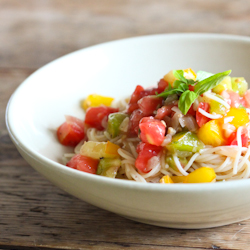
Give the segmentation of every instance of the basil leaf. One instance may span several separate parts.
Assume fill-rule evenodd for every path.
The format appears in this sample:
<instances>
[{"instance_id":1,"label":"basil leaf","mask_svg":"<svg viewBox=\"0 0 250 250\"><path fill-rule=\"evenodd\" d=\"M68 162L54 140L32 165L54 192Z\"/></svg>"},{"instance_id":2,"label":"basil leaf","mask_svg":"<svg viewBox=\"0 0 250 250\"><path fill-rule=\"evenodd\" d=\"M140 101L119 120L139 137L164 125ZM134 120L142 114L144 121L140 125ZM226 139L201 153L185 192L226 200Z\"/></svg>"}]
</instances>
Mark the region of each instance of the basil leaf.
<instances>
[{"instance_id":1,"label":"basil leaf","mask_svg":"<svg viewBox=\"0 0 250 250\"><path fill-rule=\"evenodd\" d=\"M198 81L201 81L213 75L213 74L208 72L202 71L197 71L196 75L197 74L196 80Z\"/></svg>"},{"instance_id":2,"label":"basil leaf","mask_svg":"<svg viewBox=\"0 0 250 250\"><path fill-rule=\"evenodd\" d=\"M161 93L157 95L157 97L161 97L166 98L170 95L177 94L177 95L183 93L183 90L179 89L170 89L172 90L168 90Z\"/></svg>"},{"instance_id":3,"label":"basil leaf","mask_svg":"<svg viewBox=\"0 0 250 250\"><path fill-rule=\"evenodd\" d=\"M178 88L180 84L184 83L183 82L179 80L175 80L173 84L173 88Z\"/></svg>"},{"instance_id":4,"label":"basil leaf","mask_svg":"<svg viewBox=\"0 0 250 250\"><path fill-rule=\"evenodd\" d=\"M179 89L183 91L181 92L186 92L184 91L188 90L188 85L184 83L181 83L178 88Z\"/></svg>"},{"instance_id":5,"label":"basil leaf","mask_svg":"<svg viewBox=\"0 0 250 250\"><path fill-rule=\"evenodd\" d=\"M187 80L184 76L184 71L182 70L173 70L173 74L176 78L185 83L187 83Z\"/></svg>"},{"instance_id":6,"label":"basil leaf","mask_svg":"<svg viewBox=\"0 0 250 250\"><path fill-rule=\"evenodd\" d=\"M178 104L178 107L185 116L193 103L198 97L198 93L197 95L195 92L188 90L186 90L180 97Z\"/></svg>"},{"instance_id":7,"label":"basil leaf","mask_svg":"<svg viewBox=\"0 0 250 250\"><path fill-rule=\"evenodd\" d=\"M199 95L200 95L209 90L213 88L219 84L223 79L231 73L231 70L226 71L221 73L218 73L207 78L197 83L194 88L194 92Z\"/></svg>"},{"instance_id":8,"label":"basil leaf","mask_svg":"<svg viewBox=\"0 0 250 250\"><path fill-rule=\"evenodd\" d=\"M173 86L174 88L182 90L183 92L187 90L188 89L188 85L187 84L182 82L183 81L176 80L173 84Z\"/></svg>"},{"instance_id":9,"label":"basil leaf","mask_svg":"<svg viewBox=\"0 0 250 250\"><path fill-rule=\"evenodd\" d=\"M194 85L198 82L193 80L194 79L187 79L187 84L190 85Z\"/></svg>"}]
</instances>

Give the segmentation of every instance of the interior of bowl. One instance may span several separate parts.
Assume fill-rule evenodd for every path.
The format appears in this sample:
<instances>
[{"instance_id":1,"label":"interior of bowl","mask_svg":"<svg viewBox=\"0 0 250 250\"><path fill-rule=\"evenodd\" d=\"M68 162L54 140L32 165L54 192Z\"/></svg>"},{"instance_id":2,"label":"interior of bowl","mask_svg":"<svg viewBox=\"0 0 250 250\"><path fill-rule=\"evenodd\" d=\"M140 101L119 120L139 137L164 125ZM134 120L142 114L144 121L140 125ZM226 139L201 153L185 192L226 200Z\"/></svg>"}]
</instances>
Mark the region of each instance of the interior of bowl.
<instances>
[{"instance_id":1,"label":"interior of bowl","mask_svg":"<svg viewBox=\"0 0 250 250\"><path fill-rule=\"evenodd\" d=\"M172 34L168 35L158 35L134 38L117 41L95 46L75 52L50 63L33 74L24 82L18 88L13 95L9 104L7 117L9 129L19 144L35 154L41 155L57 162L61 162L62 154L73 150L60 145L57 140L55 130L65 120L64 115L71 115L83 119L84 113L80 106L80 101L90 94L95 93L113 97L117 100L131 95L136 85L147 87L154 85L171 69L193 68L195 71L200 70L216 73L231 69L233 76L243 76L250 82L250 39L245 37L205 34Z\"/></svg>"}]
</instances>

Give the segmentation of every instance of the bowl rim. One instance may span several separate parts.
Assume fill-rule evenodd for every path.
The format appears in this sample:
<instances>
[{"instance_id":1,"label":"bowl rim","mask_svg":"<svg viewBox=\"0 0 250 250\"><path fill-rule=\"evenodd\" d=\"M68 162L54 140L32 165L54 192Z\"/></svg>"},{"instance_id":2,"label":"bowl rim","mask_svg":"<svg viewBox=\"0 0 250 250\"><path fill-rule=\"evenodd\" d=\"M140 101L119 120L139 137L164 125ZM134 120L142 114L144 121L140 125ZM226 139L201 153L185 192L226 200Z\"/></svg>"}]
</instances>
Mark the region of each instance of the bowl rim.
<instances>
[{"instance_id":1,"label":"bowl rim","mask_svg":"<svg viewBox=\"0 0 250 250\"><path fill-rule=\"evenodd\" d=\"M12 94L7 104L5 115L5 119L7 130L13 143L30 157L38 160L44 164L48 165L72 176L79 176L84 179L101 182L105 185L119 186L131 189L152 191L169 192L175 191L176 192L198 192L222 190L234 188L238 188L248 186L250 187L250 179L235 180L222 182L210 183L194 183L186 185L182 183L175 183L175 185L162 185L158 183L144 183L120 179L105 178L102 176L91 174L69 168L62 164L52 160L46 157L40 153L25 145L18 139L18 135L15 135L12 129L12 125L9 118L10 114L10 108L13 104L13 100L19 93L23 87L30 79L33 75L38 74L46 68L62 60L67 60L67 58L87 50L92 50L104 46L111 46L115 44L127 42L132 42L140 40L159 39L165 38L168 39L180 38L185 39L212 39L219 40L245 42L250 44L250 37L237 35L209 33L169 33L167 34L159 34L139 36L126 38L102 43L77 50L60 57L46 64L35 71L24 80L15 90Z\"/></svg>"}]
</instances>

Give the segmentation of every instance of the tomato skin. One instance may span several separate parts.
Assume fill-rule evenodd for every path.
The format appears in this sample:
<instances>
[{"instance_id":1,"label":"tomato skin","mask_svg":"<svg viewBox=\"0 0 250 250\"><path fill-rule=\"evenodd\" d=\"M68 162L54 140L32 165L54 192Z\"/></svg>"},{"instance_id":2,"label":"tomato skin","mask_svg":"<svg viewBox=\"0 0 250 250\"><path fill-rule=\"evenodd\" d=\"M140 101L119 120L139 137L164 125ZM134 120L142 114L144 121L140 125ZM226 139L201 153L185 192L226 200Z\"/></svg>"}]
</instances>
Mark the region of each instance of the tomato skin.
<instances>
[{"instance_id":1,"label":"tomato skin","mask_svg":"<svg viewBox=\"0 0 250 250\"><path fill-rule=\"evenodd\" d=\"M145 115L153 115L153 113L157 108L158 107L162 105L163 99L163 98L158 97L149 95L144 97L143 97L138 101L138 105L139 107Z\"/></svg>"},{"instance_id":2,"label":"tomato skin","mask_svg":"<svg viewBox=\"0 0 250 250\"><path fill-rule=\"evenodd\" d=\"M238 145L237 140L237 132L232 132L232 133L229 137L227 141L227 145L233 146L234 145L238 146L236 145ZM244 128L241 135L242 145L244 147L248 147L248 141L249 139L247 135L247 130L245 129Z\"/></svg>"},{"instance_id":3,"label":"tomato skin","mask_svg":"<svg viewBox=\"0 0 250 250\"><path fill-rule=\"evenodd\" d=\"M245 105L242 105L248 108L250 108L250 89L246 91L243 97L244 102L245 100Z\"/></svg>"},{"instance_id":4,"label":"tomato skin","mask_svg":"<svg viewBox=\"0 0 250 250\"><path fill-rule=\"evenodd\" d=\"M65 146L70 146L75 147L80 141L84 139L85 135L84 128L84 123L80 119L70 116L66 116L66 122L63 123L57 130L57 136L60 143Z\"/></svg>"},{"instance_id":5,"label":"tomato skin","mask_svg":"<svg viewBox=\"0 0 250 250\"><path fill-rule=\"evenodd\" d=\"M157 120L152 117L146 117L142 118L139 125L140 131L140 138L143 142L148 143L152 145L160 146L163 143L165 135L166 129L165 125L159 120Z\"/></svg>"},{"instance_id":6,"label":"tomato skin","mask_svg":"<svg viewBox=\"0 0 250 250\"><path fill-rule=\"evenodd\" d=\"M193 85L189 85L188 87L190 91L194 91L195 86Z\"/></svg>"},{"instance_id":7,"label":"tomato skin","mask_svg":"<svg viewBox=\"0 0 250 250\"><path fill-rule=\"evenodd\" d=\"M200 108L206 111L207 112L209 112L210 105L208 103L200 102L198 106L198 108L196 112L196 120L199 127L200 127L206 123L211 120L211 119L205 116L199 112L199 108Z\"/></svg>"},{"instance_id":8,"label":"tomato skin","mask_svg":"<svg viewBox=\"0 0 250 250\"><path fill-rule=\"evenodd\" d=\"M160 80L158 83L157 93L162 93L168 86L169 85L167 81L166 82L163 78L161 79Z\"/></svg>"},{"instance_id":9,"label":"tomato skin","mask_svg":"<svg viewBox=\"0 0 250 250\"><path fill-rule=\"evenodd\" d=\"M85 118L85 124L93 128L95 128L98 130L103 130L104 128L102 124L103 120L106 119L107 121L109 113L110 114L113 113L120 111L116 108L115 108L104 106L101 106L97 107L92 107L87 110Z\"/></svg>"},{"instance_id":10,"label":"tomato skin","mask_svg":"<svg viewBox=\"0 0 250 250\"><path fill-rule=\"evenodd\" d=\"M144 173L146 173L150 171L151 169L149 165L148 167L148 162L153 156L157 156L162 151L162 147L153 145L146 143L141 142L137 147L138 156L135 162L135 167L140 171Z\"/></svg>"},{"instance_id":11,"label":"tomato skin","mask_svg":"<svg viewBox=\"0 0 250 250\"><path fill-rule=\"evenodd\" d=\"M172 110L173 107L177 105L171 104L170 105L164 106L163 106L157 110L157 112L155 116L155 119L163 120L165 116L169 116L171 115L173 111Z\"/></svg>"},{"instance_id":12,"label":"tomato skin","mask_svg":"<svg viewBox=\"0 0 250 250\"><path fill-rule=\"evenodd\" d=\"M78 154L77 154L71 158L71 160L65 165L71 168L79 170L87 173L96 174L97 169L99 161L100 160L93 159L89 157Z\"/></svg>"},{"instance_id":13,"label":"tomato skin","mask_svg":"<svg viewBox=\"0 0 250 250\"><path fill-rule=\"evenodd\" d=\"M131 96L130 101L128 105L128 111L127 109L128 114L130 114L135 110L139 108L138 102L142 97L150 95L155 95L157 91L157 89L149 89L145 90L142 86L138 85L137 85L132 95Z\"/></svg>"},{"instance_id":14,"label":"tomato skin","mask_svg":"<svg viewBox=\"0 0 250 250\"><path fill-rule=\"evenodd\" d=\"M223 91L222 91L220 95L226 100L228 104L232 107L238 108L239 107L241 103L243 98L240 97L239 94L231 90L225 90Z\"/></svg>"},{"instance_id":15,"label":"tomato skin","mask_svg":"<svg viewBox=\"0 0 250 250\"><path fill-rule=\"evenodd\" d=\"M193 107L193 103L187 113L189 115L195 116L196 115L196 111L194 111Z\"/></svg>"},{"instance_id":16,"label":"tomato skin","mask_svg":"<svg viewBox=\"0 0 250 250\"><path fill-rule=\"evenodd\" d=\"M138 134L139 127L139 123L142 118L146 116L140 109L135 109L137 110L134 110L130 117L129 121L129 125L128 132L130 136L137 136Z\"/></svg>"}]
</instances>

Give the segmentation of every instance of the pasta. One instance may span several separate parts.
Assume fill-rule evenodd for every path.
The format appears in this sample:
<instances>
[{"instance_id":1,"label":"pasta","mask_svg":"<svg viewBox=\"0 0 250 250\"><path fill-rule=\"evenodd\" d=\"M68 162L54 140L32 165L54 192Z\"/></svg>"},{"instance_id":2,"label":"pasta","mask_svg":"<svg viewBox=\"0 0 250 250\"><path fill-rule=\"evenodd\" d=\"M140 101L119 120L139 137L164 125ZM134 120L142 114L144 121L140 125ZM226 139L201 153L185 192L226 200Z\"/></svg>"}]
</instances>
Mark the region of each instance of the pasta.
<instances>
[{"instance_id":1,"label":"pasta","mask_svg":"<svg viewBox=\"0 0 250 250\"><path fill-rule=\"evenodd\" d=\"M201 71L196 73L191 69L184 70L172 70L159 81L156 88L146 89L138 85L130 98L119 101L115 106L112 98L96 95L92 95L83 101L83 106L86 111L86 116L84 122L74 117L66 117L66 122L59 127L57 131L58 139L62 144L75 147L74 153L65 155L62 160L66 166L82 171L113 178L125 179L145 183L161 183L165 184L178 183L192 183L225 181L250 178L249 116L250 96L245 79L241 77L229 77L230 71L214 74Z\"/></svg>"}]
</instances>

